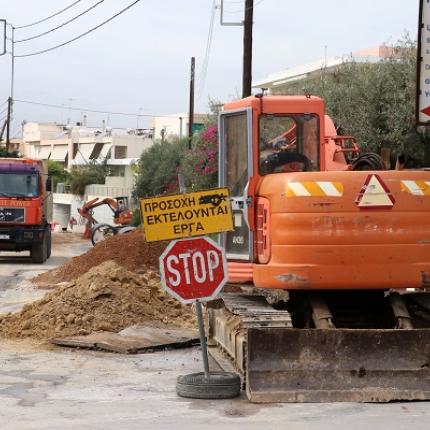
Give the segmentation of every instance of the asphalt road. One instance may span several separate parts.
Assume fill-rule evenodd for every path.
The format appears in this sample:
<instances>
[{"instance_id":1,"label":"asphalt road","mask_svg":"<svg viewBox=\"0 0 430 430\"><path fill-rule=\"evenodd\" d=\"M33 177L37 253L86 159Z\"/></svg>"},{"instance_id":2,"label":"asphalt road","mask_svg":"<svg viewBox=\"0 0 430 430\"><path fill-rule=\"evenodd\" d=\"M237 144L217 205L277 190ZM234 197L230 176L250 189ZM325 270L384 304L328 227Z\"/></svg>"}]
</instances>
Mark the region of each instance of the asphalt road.
<instances>
[{"instance_id":1,"label":"asphalt road","mask_svg":"<svg viewBox=\"0 0 430 430\"><path fill-rule=\"evenodd\" d=\"M123 355L39 345L31 341L2 340L0 346L0 430L48 430L71 429L77 430L180 429L247 429L330 430L334 429L351 430L368 429L413 430L428 430L430 426L430 402L422 402L379 404L359 404L345 403L323 404L283 404L261 405L250 404L244 396L235 400L215 401L189 400L176 397L175 382L178 375L202 370L199 348L195 348L138 355ZM17 308L44 293L32 288L28 280L42 267L29 264L25 259L15 258L11 261L0 260L0 313ZM53 251L53 257L43 269L50 268L87 249L88 244L79 242L62 244L60 239Z\"/></svg>"}]
</instances>

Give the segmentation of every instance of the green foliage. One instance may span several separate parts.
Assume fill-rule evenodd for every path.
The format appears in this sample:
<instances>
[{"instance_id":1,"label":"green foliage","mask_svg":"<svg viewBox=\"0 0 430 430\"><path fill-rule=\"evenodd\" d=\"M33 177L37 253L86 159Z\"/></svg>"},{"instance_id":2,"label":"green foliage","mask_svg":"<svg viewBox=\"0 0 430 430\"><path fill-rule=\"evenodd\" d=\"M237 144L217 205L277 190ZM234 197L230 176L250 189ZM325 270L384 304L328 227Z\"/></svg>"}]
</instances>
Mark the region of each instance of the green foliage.
<instances>
[{"instance_id":1,"label":"green foliage","mask_svg":"<svg viewBox=\"0 0 430 430\"><path fill-rule=\"evenodd\" d=\"M131 225L136 227L140 225L141 223L141 213L140 208L138 208L133 211L133 216L132 220Z\"/></svg>"},{"instance_id":2,"label":"green foliage","mask_svg":"<svg viewBox=\"0 0 430 430\"><path fill-rule=\"evenodd\" d=\"M62 183L69 184L71 180L71 176L70 173L65 170L63 165L60 163L52 160L48 160L48 174L52 179L53 184L53 188L54 190L57 183Z\"/></svg>"},{"instance_id":3,"label":"green foliage","mask_svg":"<svg viewBox=\"0 0 430 430\"><path fill-rule=\"evenodd\" d=\"M405 155L408 167L418 167L430 164L430 135L427 130L417 131L415 123L416 59L416 44L407 36L398 43L392 56L378 63L369 63L345 62L333 73L326 73L322 70L320 76L285 87L280 92L289 94L306 93L321 96L326 102L328 114L334 119L342 134L355 136L363 151L380 153L381 147L390 148L393 159L400 155Z\"/></svg>"},{"instance_id":4,"label":"green foliage","mask_svg":"<svg viewBox=\"0 0 430 430\"><path fill-rule=\"evenodd\" d=\"M200 133L194 136L191 151L188 151L182 161L182 171L184 174L187 186L190 190L194 191L212 188L216 187L218 182L218 152L217 129L216 124L208 124Z\"/></svg>"},{"instance_id":5,"label":"green foliage","mask_svg":"<svg viewBox=\"0 0 430 430\"><path fill-rule=\"evenodd\" d=\"M134 191L134 198L147 197L179 192L178 173L183 173L187 191L193 191L217 187L218 156L217 125L208 123L202 131L193 136L191 150L188 149L188 138L178 139L171 142L163 141L158 141L143 153L138 164L137 178Z\"/></svg>"},{"instance_id":6,"label":"green foliage","mask_svg":"<svg viewBox=\"0 0 430 430\"><path fill-rule=\"evenodd\" d=\"M138 166L138 174L135 186L134 194L136 198L145 197L149 197L163 194L177 192L178 188L177 176L180 170L180 165L188 146L188 139L178 139L172 142L164 141L159 141L145 151L141 155Z\"/></svg>"},{"instance_id":7,"label":"green foliage","mask_svg":"<svg viewBox=\"0 0 430 430\"><path fill-rule=\"evenodd\" d=\"M10 153L8 153L6 147L0 147L0 157L7 158L19 158L21 157L18 151L13 151Z\"/></svg>"},{"instance_id":8,"label":"green foliage","mask_svg":"<svg viewBox=\"0 0 430 430\"><path fill-rule=\"evenodd\" d=\"M108 172L107 159L106 159L101 163L92 160L88 165L74 168L71 173L70 190L72 194L83 195L85 194L85 186L93 184L104 184Z\"/></svg>"},{"instance_id":9,"label":"green foliage","mask_svg":"<svg viewBox=\"0 0 430 430\"><path fill-rule=\"evenodd\" d=\"M137 199L141 197L150 197L179 191L178 174L182 172L188 192L217 187L218 181L218 162L217 121L221 103L216 100L209 100L209 113L204 128L193 136L190 150L188 138L176 139L171 142L165 141L158 141L141 155L137 171L137 178L134 190L134 197Z\"/></svg>"}]
</instances>

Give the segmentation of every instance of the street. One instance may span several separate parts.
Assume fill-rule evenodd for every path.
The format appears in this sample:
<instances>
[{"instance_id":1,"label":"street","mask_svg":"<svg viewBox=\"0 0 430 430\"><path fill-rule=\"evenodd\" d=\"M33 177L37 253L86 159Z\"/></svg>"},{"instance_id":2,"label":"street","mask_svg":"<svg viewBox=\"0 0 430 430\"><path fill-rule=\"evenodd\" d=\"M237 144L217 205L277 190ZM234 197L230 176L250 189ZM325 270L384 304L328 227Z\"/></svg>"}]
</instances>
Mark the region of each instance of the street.
<instances>
[{"instance_id":1,"label":"street","mask_svg":"<svg viewBox=\"0 0 430 430\"><path fill-rule=\"evenodd\" d=\"M430 407L428 402L395 403L389 404L360 404L344 403L322 404L270 404L266 405L250 404L243 393L239 399L214 401L206 401L178 398L175 391L175 381L179 375L203 370L199 348L195 348L136 355L126 355L56 347L31 340L2 339L0 351L0 413L2 430L102 429L107 430L154 428L159 429L205 429L222 427L226 429L272 429L287 428L292 430L365 429L429 429ZM20 257L12 260L2 259L0 266L1 291L0 308L2 313L17 309L25 303L44 295L44 290L32 288L28 279L40 272L41 267L30 264ZM88 243L60 233L54 240L53 256L43 268L48 269L89 248Z\"/></svg>"}]
</instances>

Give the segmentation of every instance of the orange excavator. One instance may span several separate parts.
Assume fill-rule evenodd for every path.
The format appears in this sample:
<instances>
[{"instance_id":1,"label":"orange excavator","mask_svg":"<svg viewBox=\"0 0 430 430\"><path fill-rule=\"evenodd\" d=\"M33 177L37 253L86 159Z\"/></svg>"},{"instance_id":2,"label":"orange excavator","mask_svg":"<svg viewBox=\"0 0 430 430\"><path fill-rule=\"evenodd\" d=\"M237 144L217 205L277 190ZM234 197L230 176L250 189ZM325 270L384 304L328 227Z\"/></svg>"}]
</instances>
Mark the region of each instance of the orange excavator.
<instances>
[{"instance_id":1,"label":"orange excavator","mask_svg":"<svg viewBox=\"0 0 430 430\"><path fill-rule=\"evenodd\" d=\"M226 104L220 116L219 131L220 186L230 188L235 231L222 234L221 241L226 251L230 282L219 300L208 304L210 352L226 371L231 366L242 375L248 397L253 402L307 402L348 401L377 402L430 399L430 171L425 169L384 170L384 164L377 154L361 154L353 138L338 136L334 122L326 115L323 99L311 96L266 96L261 94ZM287 144L276 145L283 138L288 138Z\"/></svg>"},{"instance_id":2,"label":"orange excavator","mask_svg":"<svg viewBox=\"0 0 430 430\"><path fill-rule=\"evenodd\" d=\"M130 226L133 216L132 211L128 209L128 197L117 197L115 198L105 198L103 199L95 198L85 203L82 207L78 209L78 213L87 220L87 228L90 232L91 241L94 245L110 236L118 234L123 234L134 229L134 227ZM99 224L93 215L93 209L102 205L106 205L111 209L115 226L105 223Z\"/></svg>"}]
</instances>

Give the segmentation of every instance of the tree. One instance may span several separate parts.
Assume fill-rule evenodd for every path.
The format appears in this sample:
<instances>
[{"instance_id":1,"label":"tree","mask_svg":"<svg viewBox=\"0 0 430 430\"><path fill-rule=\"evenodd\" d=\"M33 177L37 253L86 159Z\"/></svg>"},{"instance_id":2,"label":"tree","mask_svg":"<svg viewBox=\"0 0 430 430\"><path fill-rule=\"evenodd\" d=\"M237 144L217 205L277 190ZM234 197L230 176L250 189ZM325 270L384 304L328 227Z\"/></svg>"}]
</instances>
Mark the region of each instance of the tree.
<instances>
[{"instance_id":1,"label":"tree","mask_svg":"<svg viewBox=\"0 0 430 430\"><path fill-rule=\"evenodd\" d=\"M72 194L81 195L81 196L85 194L85 189L87 185L96 184L104 184L108 171L107 158L100 162L95 160L91 160L89 164L79 167L75 167L71 172L70 190Z\"/></svg>"},{"instance_id":2,"label":"tree","mask_svg":"<svg viewBox=\"0 0 430 430\"><path fill-rule=\"evenodd\" d=\"M20 158L21 156L19 152L17 151L13 151L9 153L5 147L0 147L0 157L9 158Z\"/></svg>"},{"instance_id":3,"label":"tree","mask_svg":"<svg viewBox=\"0 0 430 430\"><path fill-rule=\"evenodd\" d=\"M407 167L421 167L430 163L430 134L426 130L418 132L415 123L416 59L416 44L406 35L396 46L391 56L378 63L345 62L333 73L326 73L323 69L317 78L310 79L282 88L281 92L290 94L307 93L320 96L325 100L328 113L345 134L355 136L363 151L380 153L381 147L390 148L393 160L400 155L406 155Z\"/></svg>"},{"instance_id":4,"label":"tree","mask_svg":"<svg viewBox=\"0 0 430 430\"><path fill-rule=\"evenodd\" d=\"M212 188L216 187L218 182L218 136L216 124L207 124L201 132L194 136L191 150L187 152L182 162L182 167L187 185L193 191Z\"/></svg>"},{"instance_id":5,"label":"tree","mask_svg":"<svg viewBox=\"0 0 430 430\"><path fill-rule=\"evenodd\" d=\"M183 158L188 145L188 138L178 139L171 142L165 141L158 141L152 146L142 153L138 166L138 172L134 192L135 198L145 197L149 197L178 191L178 187L177 176L180 170L181 161Z\"/></svg>"},{"instance_id":6,"label":"tree","mask_svg":"<svg viewBox=\"0 0 430 430\"><path fill-rule=\"evenodd\" d=\"M63 165L60 163L52 160L48 160L48 174L52 179L52 185L54 190L57 183L64 183L69 184L71 180L71 176L70 173L65 170Z\"/></svg>"}]
</instances>

